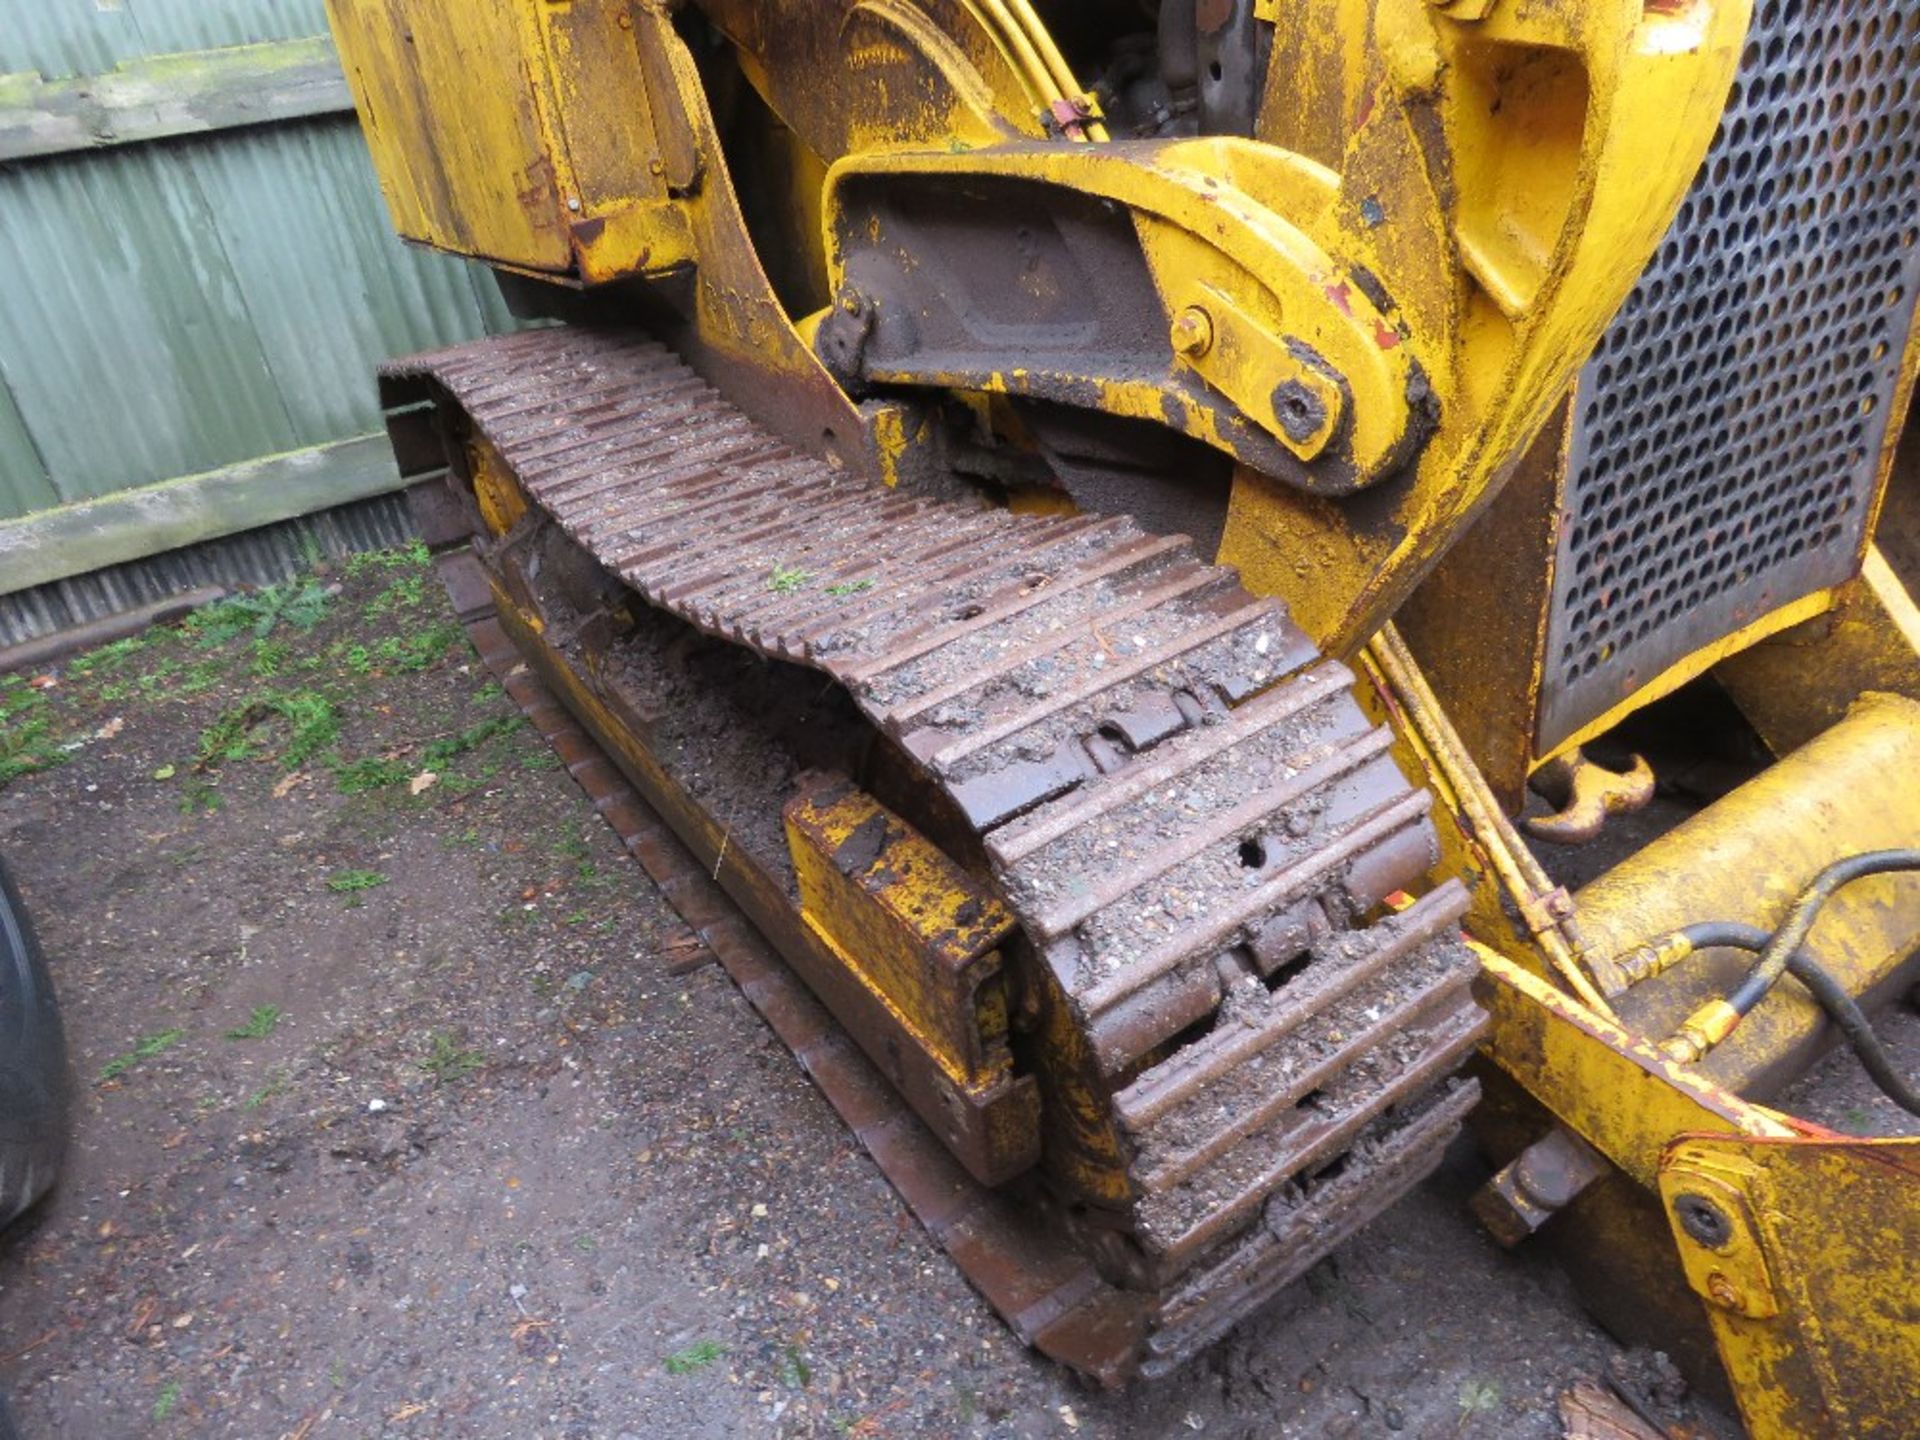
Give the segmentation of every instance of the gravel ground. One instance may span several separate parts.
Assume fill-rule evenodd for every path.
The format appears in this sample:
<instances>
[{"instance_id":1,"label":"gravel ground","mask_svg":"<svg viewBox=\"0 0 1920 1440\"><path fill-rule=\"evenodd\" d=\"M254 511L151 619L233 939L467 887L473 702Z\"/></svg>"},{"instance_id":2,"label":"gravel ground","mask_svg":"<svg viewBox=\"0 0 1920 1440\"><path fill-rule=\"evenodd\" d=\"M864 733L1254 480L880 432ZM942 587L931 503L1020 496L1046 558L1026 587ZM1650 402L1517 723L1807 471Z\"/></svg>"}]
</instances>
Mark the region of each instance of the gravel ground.
<instances>
[{"instance_id":1,"label":"gravel ground","mask_svg":"<svg viewBox=\"0 0 1920 1440\"><path fill-rule=\"evenodd\" d=\"M1555 1397L1620 1357L1539 1257L1500 1253L1463 1213L1482 1172L1468 1152L1212 1353L1157 1390L1124 1396L1095 1394L1018 1345L938 1251L716 966L675 979L665 967L692 939L482 671L415 552L373 557L84 658L45 677L0 680L0 845L16 868L65 997L78 1082L77 1132L65 1183L0 1251L0 1375L28 1437L238 1437L1159 1436L1558 1437Z\"/></svg>"}]
</instances>

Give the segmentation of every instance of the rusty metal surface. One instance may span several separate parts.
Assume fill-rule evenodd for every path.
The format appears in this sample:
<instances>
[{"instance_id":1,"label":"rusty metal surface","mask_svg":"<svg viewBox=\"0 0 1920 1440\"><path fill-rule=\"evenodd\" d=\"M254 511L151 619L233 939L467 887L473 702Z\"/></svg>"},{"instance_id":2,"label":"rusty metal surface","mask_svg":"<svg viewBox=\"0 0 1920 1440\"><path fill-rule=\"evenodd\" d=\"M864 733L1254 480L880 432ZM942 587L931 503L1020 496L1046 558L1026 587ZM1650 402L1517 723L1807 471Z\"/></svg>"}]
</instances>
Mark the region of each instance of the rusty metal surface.
<instances>
[{"instance_id":1,"label":"rusty metal surface","mask_svg":"<svg viewBox=\"0 0 1920 1440\"><path fill-rule=\"evenodd\" d=\"M1920 13L1906 0L1760 0L1720 132L1676 222L1581 378L1537 738L1542 754L1648 685L1676 663L1785 604L1844 581L1858 570L1920 272L1920 156L1911 139L1920 124L1920 90L1909 83L1920 54Z\"/></svg>"},{"instance_id":2,"label":"rusty metal surface","mask_svg":"<svg viewBox=\"0 0 1920 1440\"><path fill-rule=\"evenodd\" d=\"M1410 788L1350 695L1351 674L1318 656L1276 602L1250 597L1230 571L1200 564L1186 542L1147 535L1127 519L1021 517L893 492L794 453L723 402L664 349L635 336L547 330L402 362L384 372L390 406L434 399L493 448L542 509L525 526L555 525L649 602L710 635L828 673L944 793L979 838L1047 981L1062 994L1120 1167L1106 1220L1146 1257L1129 1274L1102 1279L1059 1233L1047 1207L991 1202L1009 1227L992 1235L921 1207L930 1139L903 1178L881 1145L874 1153L941 1241L1013 1324L1048 1353L1106 1379L1180 1364L1399 1196L1435 1163L1475 1092L1447 1078L1483 1026L1465 988L1474 968L1454 935L1466 898L1454 884L1405 902L1435 858L1425 795ZM686 799L659 775L647 787L670 817ZM491 603L470 577L454 586L471 609ZM992 1277L1021 1255L1019 1293ZM1368 924L1390 895L1402 908Z\"/></svg>"}]
</instances>

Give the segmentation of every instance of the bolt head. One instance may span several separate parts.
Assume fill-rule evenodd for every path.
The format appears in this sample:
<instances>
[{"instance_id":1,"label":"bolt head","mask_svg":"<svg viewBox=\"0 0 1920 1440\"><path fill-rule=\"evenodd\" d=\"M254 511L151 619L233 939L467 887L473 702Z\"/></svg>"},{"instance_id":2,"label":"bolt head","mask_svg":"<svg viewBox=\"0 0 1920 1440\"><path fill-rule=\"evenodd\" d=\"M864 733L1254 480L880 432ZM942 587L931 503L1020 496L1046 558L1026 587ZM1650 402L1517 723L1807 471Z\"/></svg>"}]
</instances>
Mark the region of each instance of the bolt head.
<instances>
[{"instance_id":1,"label":"bolt head","mask_svg":"<svg viewBox=\"0 0 1920 1440\"><path fill-rule=\"evenodd\" d=\"M1720 1249L1734 1237L1732 1220L1721 1206L1706 1196L1688 1192L1674 1197L1674 1211L1682 1229L1690 1238L1711 1249Z\"/></svg>"},{"instance_id":2,"label":"bolt head","mask_svg":"<svg viewBox=\"0 0 1920 1440\"><path fill-rule=\"evenodd\" d=\"M1186 306L1173 320L1170 333L1171 342L1175 352L1191 359L1204 355L1212 346L1214 334L1210 315L1200 306Z\"/></svg>"}]
</instances>

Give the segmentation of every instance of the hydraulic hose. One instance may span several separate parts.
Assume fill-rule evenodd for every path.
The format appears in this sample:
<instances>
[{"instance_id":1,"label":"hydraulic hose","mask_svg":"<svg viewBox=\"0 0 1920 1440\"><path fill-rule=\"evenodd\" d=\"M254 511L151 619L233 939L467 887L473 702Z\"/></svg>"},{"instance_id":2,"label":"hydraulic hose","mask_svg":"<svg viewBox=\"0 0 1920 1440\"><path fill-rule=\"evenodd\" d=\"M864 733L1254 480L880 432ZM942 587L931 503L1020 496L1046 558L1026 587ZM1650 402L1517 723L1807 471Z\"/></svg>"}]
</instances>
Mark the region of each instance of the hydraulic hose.
<instances>
[{"instance_id":1,"label":"hydraulic hose","mask_svg":"<svg viewBox=\"0 0 1920 1440\"><path fill-rule=\"evenodd\" d=\"M1669 1059L1688 1064L1697 1062L1737 1028L1787 971L1793 953L1801 947L1827 900L1845 885L1872 875L1920 871L1920 849L1887 849L1857 854L1829 865L1801 892L1781 926L1768 938L1755 964L1726 998L1714 997L1697 1008L1661 1044L1661 1050Z\"/></svg>"},{"instance_id":2,"label":"hydraulic hose","mask_svg":"<svg viewBox=\"0 0 1920 1440\"><path fill-rule=\"evenodd\" d=\"M1786 971L1792 954L1803 944L1826 901L1841 888L1856 880L1879 874L1920 871L1920 849L1892 849L1866 852L1838 861L1824 869L1802 893L1786 919L1767 944L1754 967L1727 998L1728 1005L1741 1017L1747 1016Z\"/></svg>"},{"instance_id":3,"label":"hydraulic hose","mask_svg":"<svg viewBox=\"0 0 1920 1440\"><path fill-rule=\"evenodd\" d=\"M1909 1113L1920 1117L1920 1090L1896 1069L1869 1020L1847 989L1801 945L1789 953L1785 970L1806 988L1849 1044L1866 1073L1888 1097ZM1736 948L1757 953L1765 951L1774 937L1760 927L1734 922L1705 922L1686 926L1676 933L1692 951L1718 947Z\"/></svg>"}]
</instances>

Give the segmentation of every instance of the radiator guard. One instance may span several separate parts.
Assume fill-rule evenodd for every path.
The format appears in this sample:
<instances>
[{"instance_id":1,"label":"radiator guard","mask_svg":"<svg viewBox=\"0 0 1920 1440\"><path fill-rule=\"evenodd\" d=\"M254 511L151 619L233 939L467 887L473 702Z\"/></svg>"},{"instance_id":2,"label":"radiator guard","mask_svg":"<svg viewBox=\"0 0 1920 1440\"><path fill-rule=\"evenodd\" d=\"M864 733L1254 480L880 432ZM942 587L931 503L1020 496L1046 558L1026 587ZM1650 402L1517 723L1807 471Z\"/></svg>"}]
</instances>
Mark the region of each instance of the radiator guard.
<instances>
[{"instance_id":1,"label":"radiator guard","mask_svg":"<svg viewBox=\"0 0 1920 1440\"><path fill-rule=\"evenodd\" d=\"M1909 0L1760 0L1720 131L1667 237L1580 377L1548 629L1536 749L1543 754L1657 681L1681 661L1790 603L1848 579L1860 565L1920 277L1920 14Z\"/></svg>"}]
</instances>

